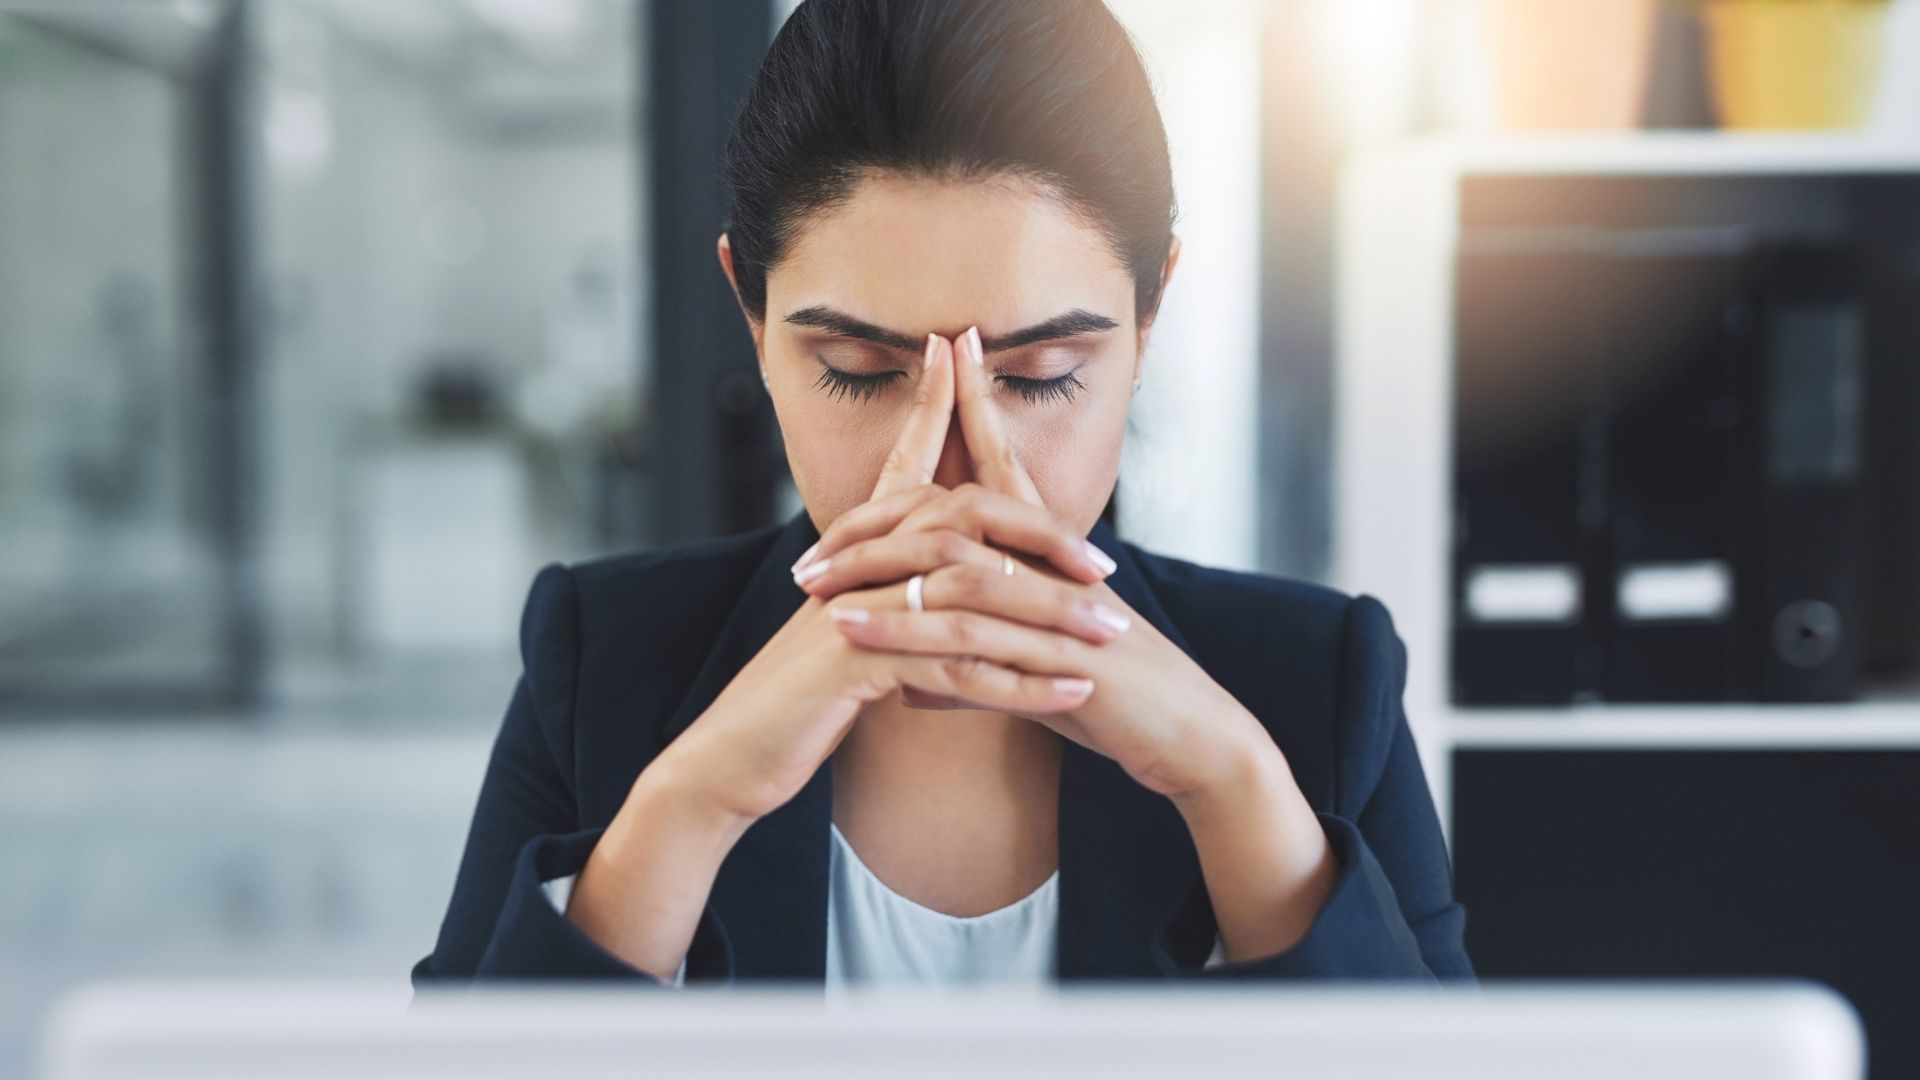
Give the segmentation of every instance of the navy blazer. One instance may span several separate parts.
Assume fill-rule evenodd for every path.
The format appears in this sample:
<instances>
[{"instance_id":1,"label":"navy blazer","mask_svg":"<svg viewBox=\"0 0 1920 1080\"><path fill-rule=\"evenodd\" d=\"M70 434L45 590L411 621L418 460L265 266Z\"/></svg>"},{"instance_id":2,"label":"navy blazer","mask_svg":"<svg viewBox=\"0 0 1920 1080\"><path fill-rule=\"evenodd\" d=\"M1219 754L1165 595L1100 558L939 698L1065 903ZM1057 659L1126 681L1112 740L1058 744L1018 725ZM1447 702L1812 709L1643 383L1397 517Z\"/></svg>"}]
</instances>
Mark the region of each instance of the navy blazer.
<instances>
[{"instance_id":1,"label":"navy blazer","mask_svg":"<svg viewBox=\"0 0 1920 1080\"><path fill-rule=\"evenodd\" d=\"M1382 978L1429 982L1475 978L1463 945L1465 910L1452 896L1450 860L1402 706L1406 651L1380 601L1290 579L1205 567L1124 544L1102 520L1088 537L1119 562L1108 586L1205 669L1268 728L1322 822L1338 861L1337 883L1304 938L1282 953L1204 969L1217 930L1191 835L1172 801L1139 785L1110 759L1064 739L1058 800L1058 980ZM706 709L728 682L806 599L788 568L819 534L802 511L785 524L696 544L543 567L533 581L519 628L523 663L485 772L461 864L436 945L411 971L414 987L486 977L628 978L643 986L667 987L600 947L552 906L540 883L579 871L643 767ZM687 954L687 984L766 980L824 982L832 793L828 761L789 803L749 826L720 868Z\"/></svg>"}]
</instances>

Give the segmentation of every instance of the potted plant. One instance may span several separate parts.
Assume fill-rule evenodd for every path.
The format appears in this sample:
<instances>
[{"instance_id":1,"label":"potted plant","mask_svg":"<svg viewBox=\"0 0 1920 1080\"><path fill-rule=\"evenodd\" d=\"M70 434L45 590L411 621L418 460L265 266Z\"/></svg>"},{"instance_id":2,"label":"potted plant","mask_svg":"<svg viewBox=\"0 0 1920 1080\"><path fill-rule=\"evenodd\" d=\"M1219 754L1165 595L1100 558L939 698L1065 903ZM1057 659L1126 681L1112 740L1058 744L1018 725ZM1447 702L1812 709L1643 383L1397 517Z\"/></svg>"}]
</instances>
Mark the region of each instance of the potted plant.
<instances>
[{"instance_id":1,"label":"potted plant","mask_svg":"<svg viewBox=\"0 0 1920 1080\"><path fill-rule=\"evenodd\" d=\"M1721 127L1733 129L1839 129L1863 126L1871 117L1884 49L1885 17L1892 0L1693 0L1706 32L1709 78Z\"/></svg>"}]
</instances>

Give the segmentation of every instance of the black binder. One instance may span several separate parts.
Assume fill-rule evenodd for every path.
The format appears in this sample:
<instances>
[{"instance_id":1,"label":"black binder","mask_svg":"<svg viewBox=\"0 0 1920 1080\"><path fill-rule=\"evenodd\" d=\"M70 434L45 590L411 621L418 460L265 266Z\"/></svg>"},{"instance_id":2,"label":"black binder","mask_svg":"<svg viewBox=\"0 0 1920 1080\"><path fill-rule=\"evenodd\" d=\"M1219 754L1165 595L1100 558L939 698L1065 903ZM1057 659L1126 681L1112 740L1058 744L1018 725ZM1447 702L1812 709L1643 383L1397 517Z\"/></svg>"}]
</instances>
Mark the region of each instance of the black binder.
<instances>
[{"instance_id":1,"label":"black binder","mask_svg":"<svg viewBox=\"0 0 1920 1080\"><path fill-rule=\"evenodd\" d=\"M1766 701L1839 701L1856 697L1863 637L1862 601L1867 567L1864 476L1865 361L1866 331L1858 266L1854 252L1836 246L1773 251L1760 292L1761 362L1752 369L1758 417L1748 455L1750 484L1747 578L1752 619L1745 654L1756 661L1746 681L1753 698Z\"/></svg>"},{"instance_id":2,"label":"black binder","mask_svg":"<svg viewBox=\"0 0 1920 1080\"><path fill-rule=\"evenodd\" d=\"M1841 243L1769 240L1754 232L1640 229L1570 234L1568 244L1468 245L1458 261L1456 301L1452 691L1459 704L1844 700L1856 695L1865 550L1862 479L1864 316L1855 254ZM1576 581L1577 601L1565 610L1489 612L1478 589L1492 575L1553 571Z\"/></svg>"}]
</instances>

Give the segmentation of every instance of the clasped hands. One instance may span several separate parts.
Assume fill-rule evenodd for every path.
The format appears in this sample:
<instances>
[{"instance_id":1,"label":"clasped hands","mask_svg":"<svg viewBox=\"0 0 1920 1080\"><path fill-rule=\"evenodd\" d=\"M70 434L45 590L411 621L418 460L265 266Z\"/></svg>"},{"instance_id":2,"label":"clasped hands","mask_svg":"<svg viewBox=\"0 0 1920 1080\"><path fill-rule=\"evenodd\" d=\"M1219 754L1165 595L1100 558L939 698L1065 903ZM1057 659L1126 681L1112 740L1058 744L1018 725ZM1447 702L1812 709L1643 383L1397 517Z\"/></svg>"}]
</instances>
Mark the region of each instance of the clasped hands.
<instances>
[{"instance_id":1,"label":"clasped hands","mask_svg":"<svg viewBox=\"0 0 1920 1080\"><path fill-rule=\"evenodd\" d=\"M1105 583L1116 563L1048 509L1014 448L993 392L976 327L952 340L930 334L908 421L888 457L870 500L840 515L793 567L796 584L825 606L839 632L858 648L940 658L949 688L1029 676L1051 677L1053 704L1015 712L1115 761L1137 782L1177 801L1220 795L1261 775L1277 749L1255 717ZM932 481L956 413L976 481L949 489ZM920 708L979 708L960 695L928 693L909 684L900 687L904 702ZM909 606L908 584L918 574L920 611Z\"/></svg>"}]
</instances>

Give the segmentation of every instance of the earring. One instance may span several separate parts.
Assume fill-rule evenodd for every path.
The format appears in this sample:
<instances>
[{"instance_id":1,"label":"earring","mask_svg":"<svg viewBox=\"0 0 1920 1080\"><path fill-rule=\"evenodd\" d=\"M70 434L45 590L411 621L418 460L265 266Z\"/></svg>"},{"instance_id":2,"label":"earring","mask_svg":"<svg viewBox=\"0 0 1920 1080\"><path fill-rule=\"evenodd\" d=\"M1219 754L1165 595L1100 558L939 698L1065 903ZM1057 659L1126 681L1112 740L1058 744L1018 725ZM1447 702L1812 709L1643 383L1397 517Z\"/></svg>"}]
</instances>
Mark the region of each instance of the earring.
<instances>
[{"instance_id":1,"label":"earring","mask_svg":"<svg viewBox=\"0 0 1920 1080\"><path fill-rule=\"evenodd\" d=\"M765 369L761 368L759 373L764 387L770 390L770 383Z\"/></svg>"},{"instance_id":2,"label":"earring","mask_svg":"<svg viewBox=\"0 0 1920 1080\"><path fill-rule=\"evenodd\" d=\"M1136 376L1132 384L1132 388L1134 393L1138 392L1142 384L1142 377Z\"/></svg>"}]
</instances>

